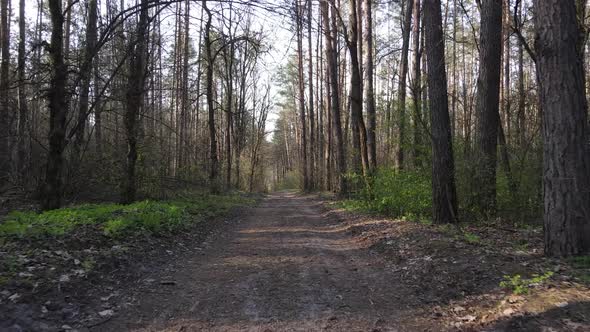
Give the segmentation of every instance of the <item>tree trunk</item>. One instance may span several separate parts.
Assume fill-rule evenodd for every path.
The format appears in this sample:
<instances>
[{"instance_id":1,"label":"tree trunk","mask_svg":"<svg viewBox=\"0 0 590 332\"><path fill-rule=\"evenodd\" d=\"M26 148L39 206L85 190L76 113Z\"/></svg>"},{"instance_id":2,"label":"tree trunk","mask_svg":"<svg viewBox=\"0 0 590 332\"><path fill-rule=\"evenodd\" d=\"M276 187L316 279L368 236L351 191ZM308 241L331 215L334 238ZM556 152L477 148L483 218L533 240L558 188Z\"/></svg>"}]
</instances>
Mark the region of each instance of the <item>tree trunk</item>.
<instances>
[{"instance_id":1,"label":"tree trunk","mask_svg":"<svg viewBox=\"0 0 590 332\"><path fill-rule=\"evenodd\" d=\"M307 14L308 24L308 48L309 64L308 68L309 84L309 115L310 129L309 142L310 148L309 186L313 190L316 185L316 156L317 152L316 145L316 128L314 106L314 96L313 73L313 60L312 37L312 13L313 11L312 0L307 0L307 4L308 10Z\"/></svg>"},{"instance_id":2,"label":"tree trunk","mask_svg":"<svg viewBox=\"0 0 590 332\"><path fill-rule=\"evenodd\" d=\"M19 33L18 56L18 107L19 111L18 122L18 145L17 168L19 175L19 181L25 184L27 167L26 156L28 111L26 100L26 86L25 65L26 56L25 41L26 35L25 20L25 0L19 0Z\"/></svg>"},{"instance_id":3,"label":"tree trunk","mask_svg":"<svg viewBox=\"0 0 590 332\"><path fill-rule=\"evenodd\" d=\"M338 59L335 47L337 35L336 10L334 6L333 0L331 0L332 15L330 20L328 13L328 5L327 1L320 1L321 9L324 27L323 28L326 53L328 78L330 86L329 93L331 112L330 110L332 132L331 132L334 143L337 184L337 192L341 195L345 194L347 190L346 180L344 176L346 172L346 161L344 153L344 145L342 131L340 108L339 88Z\"/></svg>"},{"instance_id":4,"label":"tree trunk","mask_svg":"<svg viewBox=\"0 0 590 332\"><path fill-rule=\"evenodd\" d=\"M211 193L219 193L219 162L217 152L217 143L215 121L215 110L213 96L213 83L214 61L212 50L211 31L212 14L206 3L208 1L204 0L202 1L203 7L207 14L207 18L204 31L205 59L207 64L206 71L206 78L205 82L206 86L206 98L208 109L208 119L210 152L210 172L209 176L210 188Z\"/></svg>"},{"instance_id":5,"label":"tree trunk","mask_svg":"<svg viewBox=\"0 0 590 332\"><path fill-rule=\"evenodd\" d=\"M47 94L50 119L49 136L49 147L44 194L42 205L44 210L56 209L60 207L63 193L62 183L63 161L63 152L65 147L66 121L68 110L68 105L66 99L67 70L64 60L64 55L63 51L64 45L64 19L61 0L49 0L49 7L52 26L51 39L49 50L51 65L51 79L48 94Z\"/></svg>"},{"instance_id":6,"label":"tree trunk","mask_svg":"<svg viewBox=\"0 0 590 332\"><path fill-rule=\"evenodd\" d=\"M454 165L452 139L448 106L447 85L447 80L445 68L444 39L443 40L441 5L440 0L424 0L424 12L425 38L428 68L428 79L432 133L432 156L433 160L432 167L433 207L433 223L449 223L457 221L457 200L454 173Z\"/></svg>"},{"instance_id":7,"label":"tree trunk","mask_svg":"<svg viewBox=\"0 0 590 332\"><path fill-rule=\"evenodd\" d=\"M75 138L73 147L74 151L72 159L75 166L78 166L81 156L80 157L81 148L85 140L86 124L86 120L88 115L89 105L89 95L93 64L93 59L95 55L95 46L97 38L97 0L88 0L88 21L86 31L86 43L84 51L84 59L80 73L81 77L81 81L77 127L75 133Z\"/></svg>"},{"instance_id":8,"label":"tree trunk","mask_svg":"<svg viewBox=\"0 0 590 332\"><path fill-rule=\"evenodd\" d=\"M298 69L298 100L301 129L300 136L301 141L300 154L302 189L306 191L310 190L308 172L308 164L307 133L305 113L305 107L303 63L303 27L302 8L299 0L295 0L296 19L297 37L297 47Z\"/></svg>"},{"instance_id":9,"label":"tree trunk","mask_svg":"<svg viewBox=\"0 0 590 332\"><path fill-rule=\"evenodd\" d=\"M398 101L398 107L400 108L399 119L399 125L398 142L399 146L397 156L397 166L400 170L404 168L405 156L406 135L405 131L406 123L406 79L408 71L408 61L409 43L413 4L413 0L405 0L405 8L402 33L402 49L400 65L399 90Z\"/></svg>"},{"instance_id":10,"label":"tree trunk","mask_svg":"<svg viewBox=\"0 0 590 332\"><path fill-rule=\"evenodd\" d=\"M523 42L518 38L518 99L517 122L517 133L518 143L521 148L523 148L526 142L526 118L525 114L526 100L526 96L524 80L524 49ZM522 2L519 3L518 14L520 19L522 22Z\"/></svg>"},{"instance_id":11,"label":"tree trunk","mask_svg":"<svg viewBox=\"0 0 590 332\"><path fill-rule=\"evenodd\" d=\"M352 154L353 162L353 168L356 173L362 171L364 175L368 171L366 136L366 130L362 113L362 98L363 91L361 67L361 60L359 57L359 33L358 28L359 26L357 8L358 10L357 2L362 0L349 0L350 8L350 28L347 43L350 55L351 74L350 81L350 93L349 97L351 114L351 123L353 150Z\"/></svg>"},{"instance_id":12,"label":"tree trunk","mask_svg":"<svg viewBox=\"0 0 590 332\"><path fill-rule=\"evenodd\" d=\"M366 78L365 90L366 100L367 126L367 146L369 170L372 172L377 168L376 135L376 106L373 83L374 82L373 35L372 2L372 0L364 0L365 6L365 20L366 26L364 30L365 35L363 39L366 41L366 60L365 64Z\"/></svg>"},{"instance_id":13,"label":"tree trunk","mask_svg":"<svg viewBox=\"0 0 590 332\"><path fill-rule=\"evenodd\" d=\"M9 78L10 56L10 41L9 20L8 11L10 0L1 0L0 9L0 32L1 54L2 58L0 64L0 153L0 188L8 182L10 170L11 153L10 148L10 115L11 111L10 106L9 90L10 86Z\"/></svg>"},{"instance_id":14,"label":"tree trunk","mask_svg":"<svg viewBox=\"0 0 590 332\"><path fill-rule=\"evenodd\" d=\"M135 201L137 189L136 184L136 163L138 155L137 150L138 121L143 102L146 65L147 49L146 45L149 20L148 14L149 8L149 0L141 0L140 9L139 20L136 31L135 42L132 41L129 47L130 70L126 95L126 108L124 116L124 120L127 148L127 154L121 199L123 203L127 204Z\"/></svg>"},{"instance_id":15,"label":"tree trunk","mask_svg":"<svg viewBox=\"0 0 590 332\"><path fill-rule=\"evenodd\" d=\"M478 114L477 129L477 141L478 153L476 153L477 165L474 186L476 194L476 207L483 216L493 216L496 211L496 173L499 111L500 76L502 61L502 19L503 13L502 0L483 0L481 6L480 57L480 67L477 88L476 106Z\"/></svg>"},{"instance_id":16,"label":"tree trunk","mask_svg":"<svg viewBox=\"0 0 590 332\"><path fill-rule=\"evenodd\" d=\"M421 103L422 89L421 60L420 37L420 11L420 0L414 0L413 18L414 24L412 34L414 54L413 65L413 82L411 89L414 109L413 116L413 149L412 153L413 165L419 168L422 164L421 148L422 150L422 107Z\"/></svg>"},{"instance_id":17,"label":"tree trunk","mask_svg":"<svg viewBox=\"0 0 590 332\"><path fill-rule=\"evenodd\" d=\"M536 49L540 88L540 100L543 111L544 173L543 181L545 248L545 254L552 256L565 256L586 254L590 252L590 156L588 145L588 110L585 92L585 80L582 53L578 46L580 35L580 29L576 20L576 8L574 0L534 0L535 13Z\"/></svg>"}]
</instances>

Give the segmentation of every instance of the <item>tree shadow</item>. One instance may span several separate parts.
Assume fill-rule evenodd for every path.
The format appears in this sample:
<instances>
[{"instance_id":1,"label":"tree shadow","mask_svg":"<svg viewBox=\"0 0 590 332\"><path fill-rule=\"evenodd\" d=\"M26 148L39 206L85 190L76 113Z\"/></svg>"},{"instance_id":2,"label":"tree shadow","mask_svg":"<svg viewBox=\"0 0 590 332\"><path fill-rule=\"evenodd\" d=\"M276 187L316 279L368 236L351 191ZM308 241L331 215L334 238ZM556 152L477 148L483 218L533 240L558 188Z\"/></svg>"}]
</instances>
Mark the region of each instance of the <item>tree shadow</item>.
<instances>
[{"instance_id":1,"label":"tree shadow","mask_svg":"<svg viewBox=\"0 0 590 332\"><path fill-rule=\"evenodd\" d=\"M590 331L590 326L589 322L590 314L590 302L586 301L582 301L567 304L562 307L555 307L546 311L536 314L526 314L517 316L507 317L494 322L486 331L521 331L525 332L542 331Z\"/></svg>"}]
</instances>

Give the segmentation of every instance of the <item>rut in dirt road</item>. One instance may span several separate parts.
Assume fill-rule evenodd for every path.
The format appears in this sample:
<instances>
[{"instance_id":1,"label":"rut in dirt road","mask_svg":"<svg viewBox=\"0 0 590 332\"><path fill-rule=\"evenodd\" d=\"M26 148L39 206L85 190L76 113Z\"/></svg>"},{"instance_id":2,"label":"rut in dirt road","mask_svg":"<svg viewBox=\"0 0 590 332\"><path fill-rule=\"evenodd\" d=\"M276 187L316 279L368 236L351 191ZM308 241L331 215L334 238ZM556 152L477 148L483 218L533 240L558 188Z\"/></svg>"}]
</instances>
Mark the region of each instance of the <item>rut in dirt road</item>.
<instances>
[{"instance_id":1,"label":"rut in dirt road","mask_svg":"<svg viewBox=\"0 0 590 332\"><path fill-rule=\"evenodd\" d=\"M202 250L195 250L194 257L189 257L186 262L176 262L167 276L151 276L157 278L172 278L175 285L146 289L138 295L136 303L130 305L109 322L94 329L104 331L122 330L219 331L276 331L344 330L381 331L396 330L402 310L401 301L407 294L393 284L383 260L356 245L354 239L338 226L337 218L324 212L320 202L288 193L272 194L258 206L247 210L232 230L214 239Z\"/></svg>"}]
</instances>

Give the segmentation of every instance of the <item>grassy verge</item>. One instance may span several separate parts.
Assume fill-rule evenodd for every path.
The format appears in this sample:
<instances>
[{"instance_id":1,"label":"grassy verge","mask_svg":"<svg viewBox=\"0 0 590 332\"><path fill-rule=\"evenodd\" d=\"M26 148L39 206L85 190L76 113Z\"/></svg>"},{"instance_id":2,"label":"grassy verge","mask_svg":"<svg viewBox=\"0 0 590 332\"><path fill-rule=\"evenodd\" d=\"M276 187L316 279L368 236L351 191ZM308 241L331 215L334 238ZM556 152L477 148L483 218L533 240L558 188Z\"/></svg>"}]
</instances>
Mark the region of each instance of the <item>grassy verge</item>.
<instances>
[{"instance_id":1,"label":"grassy verge","mask_svg":"<svg viewBox=\"0 0 590 332\"><path fill-rule=\"evenodd\" d=\"M210 195L196 196L189 199L184 199L165 201L157 201L147 200L127 205L113 204L87 204L39 213L33 212L11 212L0 225L0 240L7 241L17 241L21 239L37 239L51 237L67 237L83 227L91 227L97 229L108 237L115 238L137 234L152 234L169 233L180 230L208 218L223 214L233 207L252 204L254 200L238 194L231 195Z\"/></svg>"}]
</instances>

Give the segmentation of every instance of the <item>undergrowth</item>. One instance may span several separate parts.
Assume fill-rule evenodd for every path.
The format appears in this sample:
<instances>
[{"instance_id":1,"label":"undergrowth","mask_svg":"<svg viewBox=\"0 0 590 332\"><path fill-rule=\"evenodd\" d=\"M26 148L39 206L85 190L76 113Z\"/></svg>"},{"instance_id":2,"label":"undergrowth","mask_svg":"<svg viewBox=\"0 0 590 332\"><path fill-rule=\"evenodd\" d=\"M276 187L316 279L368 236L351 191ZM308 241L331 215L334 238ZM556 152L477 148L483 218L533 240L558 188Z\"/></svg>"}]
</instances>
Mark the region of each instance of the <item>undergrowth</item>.
<instances>
[{"instance_id":1,"label":"undergrowth","mask_svg":"<svg viewBox=\"0 0 590 332\"><path fill-rule=\"evenodd\" d=\"M554 273L550 271L543 274L535 274L529 279L522 278L521 275L508 276L504 276L504 280L500 283L500 287L510 290L517 295L527 294L530 288L544 283L552 277Z\"/></svg>"},{"instance_id":2,"label":"undergrowth","mask_svg":"<svg viewBox=\"0 0 590 332\"><path fill-rule=\"evenodd\" d=\"M365 186L366 182L360 176L352 175L348 175L348 182L354 187L362 188L356 193L352 194L350 198L341 202L342 207L346 209L372 213L376 213L392 217L406 219L428 223L432 215L432 193L430 176L421 173L406 171L402 172L392 169L379 169L370 180L370 186Z\"/></svg>"},{"instance_id":3,"label":"undergrowth","mask_svg":"<svg viewBox=\"0 0 590 332\"><path fill-rule=\"evenodd\" d=\"M38 213L29 211L25 212L17 211L10 213L0 225L0 238L9 239L52 237L60 237L65 236L87 225L97 227L108 237L119 237L135 233L147 233L151 234L176 231L207 218L222 214L234 206L250 204L253 200L237 194L233 195L205 195L188 199L161 201L147 200L126 205L114 204L87 204Z\"/></svg>"}]
</instances>

